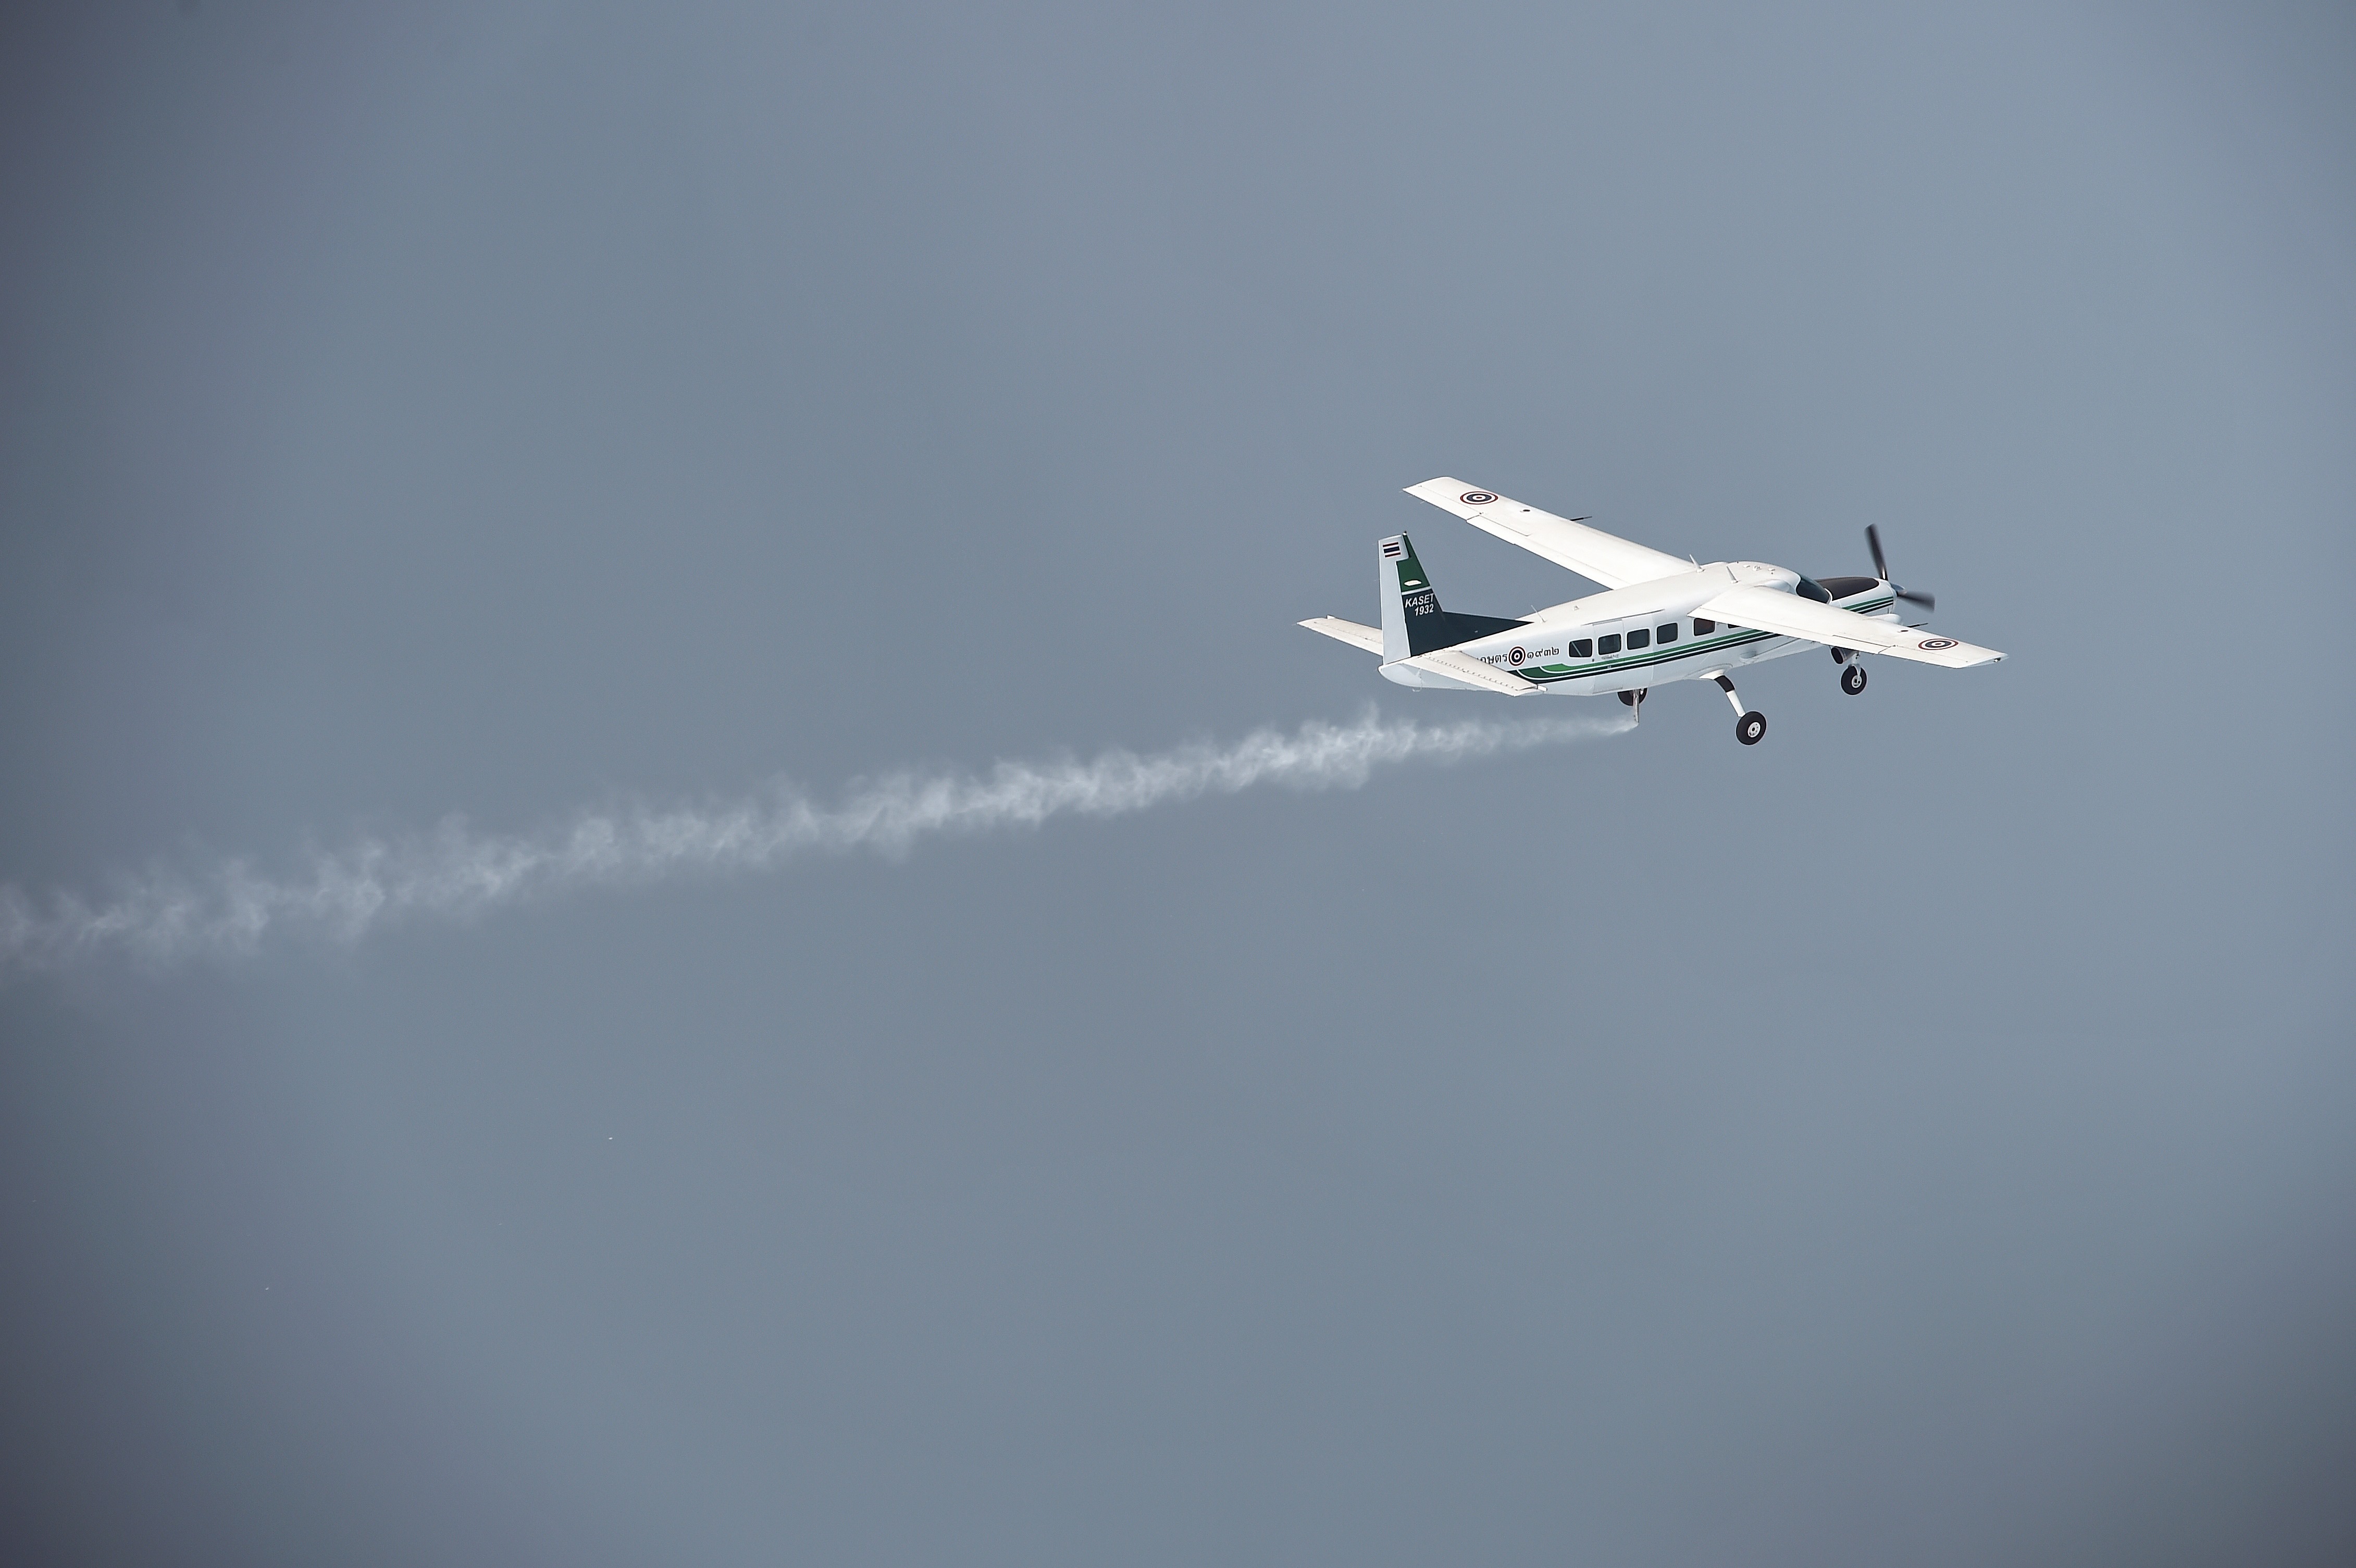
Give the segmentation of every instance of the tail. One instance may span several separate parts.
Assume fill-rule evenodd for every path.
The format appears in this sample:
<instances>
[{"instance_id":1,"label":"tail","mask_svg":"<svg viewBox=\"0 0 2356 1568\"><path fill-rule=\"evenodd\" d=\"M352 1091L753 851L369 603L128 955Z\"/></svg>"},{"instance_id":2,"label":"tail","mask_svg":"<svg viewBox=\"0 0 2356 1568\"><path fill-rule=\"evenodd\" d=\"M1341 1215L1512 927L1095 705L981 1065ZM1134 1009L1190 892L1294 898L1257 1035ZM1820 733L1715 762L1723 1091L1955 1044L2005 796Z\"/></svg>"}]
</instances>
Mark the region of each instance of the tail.
<instances>
[{"instance_id":1,"label":"tail","mask_svg":"<svg viewBox=\"0 0 2356 1568\"><path fill-rule=\"evenodd\" d=\"M1383 658L1386 663L1449 647L1472 639L1525 624L1519 620L1444 613L1408 537L1403 534L1381 540L1378 546L1378 590L1382 614Z\"/></svg>"}]
</instances>

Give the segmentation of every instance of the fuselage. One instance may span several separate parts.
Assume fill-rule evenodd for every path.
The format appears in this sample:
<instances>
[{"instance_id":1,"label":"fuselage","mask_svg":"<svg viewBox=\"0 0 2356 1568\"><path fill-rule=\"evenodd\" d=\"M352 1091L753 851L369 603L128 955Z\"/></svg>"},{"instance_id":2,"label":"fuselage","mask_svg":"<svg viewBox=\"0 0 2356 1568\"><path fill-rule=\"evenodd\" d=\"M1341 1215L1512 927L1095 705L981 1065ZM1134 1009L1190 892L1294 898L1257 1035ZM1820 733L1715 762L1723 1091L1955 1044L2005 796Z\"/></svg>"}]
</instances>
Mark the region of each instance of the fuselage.
<instances>
[{"instance_id":1,"label":"fuselage","mask_svg":"<svg viewBox=\"0 0 2356 1568\"><path fill-rule=\"evenodd\" d=\"M1785 568L1755 562L1715 562L1684 573L1597 593L1541 610L1519 626L1456 645L1459 652L1521 676L1556 694L1597 695L1715 676L1819 645L1695 616L1693 611L1734 586L1758 586L1799 592L1858 613L1894 622L1895 595L1888 581L1867 578L1837 578L1820 585ZM1408 686L1446 685L1401 662L1384 665L1385 678Z\"/></svg>"}]
</instances>

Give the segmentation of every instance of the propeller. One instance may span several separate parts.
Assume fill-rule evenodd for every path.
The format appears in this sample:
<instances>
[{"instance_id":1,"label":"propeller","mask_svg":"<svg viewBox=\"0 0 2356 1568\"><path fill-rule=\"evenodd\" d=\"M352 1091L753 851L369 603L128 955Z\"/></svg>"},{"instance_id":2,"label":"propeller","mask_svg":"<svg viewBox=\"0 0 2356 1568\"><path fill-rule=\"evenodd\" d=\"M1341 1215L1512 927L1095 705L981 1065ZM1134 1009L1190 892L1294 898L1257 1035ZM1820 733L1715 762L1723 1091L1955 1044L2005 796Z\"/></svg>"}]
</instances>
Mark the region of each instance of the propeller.
<instances>
[{"instance_id":1,"label":"propeller","mask_svg":"<svg viewBox=\"0 0 2356 1568\"><path fill-rule=\"evenodd\" d=\"M1911 592L1891 581L1876 525L1867 525L1866 533L1878 577L1886 581L1890 581L1896 598L1919 606L1926 613L1935 611L1935 599L1932 594Z\"/></svg>"}]
</instances>

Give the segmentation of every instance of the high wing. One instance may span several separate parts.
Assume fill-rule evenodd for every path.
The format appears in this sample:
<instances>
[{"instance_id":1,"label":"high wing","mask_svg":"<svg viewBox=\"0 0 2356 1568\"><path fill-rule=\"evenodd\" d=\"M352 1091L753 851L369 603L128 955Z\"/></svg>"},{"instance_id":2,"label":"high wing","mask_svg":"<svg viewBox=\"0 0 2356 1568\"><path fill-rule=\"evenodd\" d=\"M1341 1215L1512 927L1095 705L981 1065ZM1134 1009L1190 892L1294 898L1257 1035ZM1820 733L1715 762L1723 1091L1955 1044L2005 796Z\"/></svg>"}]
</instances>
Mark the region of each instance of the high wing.
<instances>
[{"instance_id":1,"label":"high wing","mask_svg":"<svg viewBox=\"0 0 2356 1568\"><path fill-rule=\"evenodd\" d=\"M1451 513L1488 533L1529 550L1611 589L1694 571L1693 563L1527 506L1444 475L1407 488L1407 493Z\"/></svg>"},{"instance_id":2,"label":"high wing","mask_svg":"<svg viewBox=\"0 0 2356 1568\"><path fill-rule=\"evenodd\" d=\"M1398 661L1407 666L1436 674L1465 685L1515 697L1539 694L1544 688L1508 670L1498 668L1455 649L1444 649Z\"/></svg>"},{"instance_id":3,"label":"high wing","mask_svg":"<svg viewBox=\"0 0 2356 1568\"><path fill-rule=\"evenodd\" d=\"M1967 667L2003 659L2003 653L1869 617L1773 589L1742 585L1720 593L1695 609L1693 614L1788 636L1948 667Z\"/></svg>"},{"instance_id":4,"label":"high wing","mask_svg":"<svg viewBox=\"0 0 2356 1568\"><path fill-rule=\"evenodd\" d=\"M1380 656L1384 650L1383 634L1380 629L1329 616L1301 621L1298 624L1359 647Z\"/></svg>"}]
</instances>

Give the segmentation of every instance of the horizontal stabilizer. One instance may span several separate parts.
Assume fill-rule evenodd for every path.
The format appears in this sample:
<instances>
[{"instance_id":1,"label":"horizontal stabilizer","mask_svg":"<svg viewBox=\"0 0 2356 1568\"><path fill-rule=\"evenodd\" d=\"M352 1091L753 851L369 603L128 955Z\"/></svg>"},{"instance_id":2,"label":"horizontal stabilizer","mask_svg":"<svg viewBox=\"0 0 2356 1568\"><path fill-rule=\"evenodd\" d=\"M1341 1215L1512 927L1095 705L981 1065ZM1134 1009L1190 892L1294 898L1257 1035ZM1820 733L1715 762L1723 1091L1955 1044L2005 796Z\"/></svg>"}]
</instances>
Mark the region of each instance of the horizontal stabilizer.
<instances>
[{"instance_id":1,"label":"horizontal stabilizer","mask_svg":"<svg viewBox=\"0 0 2356 1568\"><path fill-rule=\"evenodd\" d=\"M1413 668L1471 688L1517 697L1539 694L1543 688L1514 673L1492 666L1455 649L1445 649L1397 662Z\"/></svg>"},{"instance_id":2,"label":"horizontal stabilizer","mask_svg":"<svg viewBox=\"0 0 2356 1568\"><path fill-rule=\"evenodd\" d=\"M1300 625L1351 645L1379 656L1383 651L1383 634L1379 629L1333 617L1318 617L1299 622Z\"/></svg>"},{"instance_id":3,"label":"horizontal stabilizer","mask_svg":"<svg viewBox=\"0 0 2356 1568\"><path fill-rule=\"evenodd\" d=\"M1692 614L1790 637L1948 667L1966 667L2002 660L2002 653L1890 622L1879 620L1762 586L1740 586L1721 593L1693 610Z\"/></svg>"}]
</instances>

